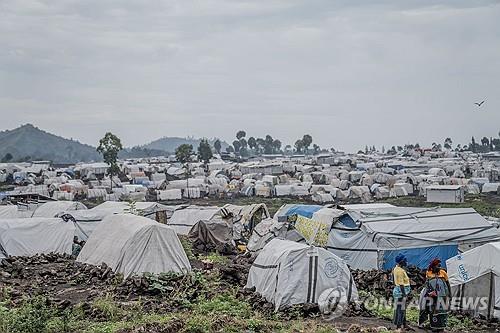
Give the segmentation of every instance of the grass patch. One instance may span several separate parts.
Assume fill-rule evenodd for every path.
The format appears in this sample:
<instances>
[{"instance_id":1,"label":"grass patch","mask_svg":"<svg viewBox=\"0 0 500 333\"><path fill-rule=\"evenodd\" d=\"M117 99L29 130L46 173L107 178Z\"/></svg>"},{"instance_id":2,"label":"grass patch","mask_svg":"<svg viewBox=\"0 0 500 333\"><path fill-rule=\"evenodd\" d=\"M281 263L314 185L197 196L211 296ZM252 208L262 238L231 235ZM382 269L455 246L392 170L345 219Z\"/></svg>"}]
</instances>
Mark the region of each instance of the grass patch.
<instances>
[{"instance_id":1,"label":"grass patch","mask_svg":"<svg viewBox=\"0 0 500 333\"><path fill-rule=\"evenodd\" d=\"M198 258L201 260L206 260L212 262L212 263L225 264L228 262L228 258L222 255L215 253L211 253L207 255L203 255Z\"/></svg>"}]
</instances>

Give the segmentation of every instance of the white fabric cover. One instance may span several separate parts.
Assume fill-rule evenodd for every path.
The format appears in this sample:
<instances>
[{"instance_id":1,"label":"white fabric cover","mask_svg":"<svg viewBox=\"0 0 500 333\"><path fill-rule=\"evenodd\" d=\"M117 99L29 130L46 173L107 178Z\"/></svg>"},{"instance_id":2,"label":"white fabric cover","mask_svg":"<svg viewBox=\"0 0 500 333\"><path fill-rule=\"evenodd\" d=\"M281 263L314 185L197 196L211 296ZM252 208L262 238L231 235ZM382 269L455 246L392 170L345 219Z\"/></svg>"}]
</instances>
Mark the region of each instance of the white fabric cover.
<instances>
[{"instance_id":1,"label":"white fabric cover","mask_svg":"<svg viewBox=\"0 0 500 333\"><path fill-rule=\"evenodd\" d=\"M18 207L15 205L1 205L0 208L0 218L18 218L19 216L18 211Z\"/></svg>"},{"instance_id":2,"label":"white fabric cover","mask_svg":"<svg viewBox=\"0 0 500 333\"><path fill-rule=\"evenodd\" d=\"M182 207L179 209L175 210L171 218L167 221L167 225L171 227L177 234L184 235L188 235L189 232L193 225L202 220L210 220L220 209L219 207L207 206L209 207L195 206L190 206L186 207Z\"/></svg>"},{"instance_id":3,"label":"white fabric cover","mask_svg":"<svg viewBox=\"0 0 500 333\"><path fill-rule=\"evenodd\" d=\"M42 204L35 209L32 216L35 217L56 217L60 213L65 211L86 210L87 208L85 205L79 202L61 201L53 201Z\"/></svg>"},{"instance_id":4,"label":"white fabric cover","mask_svg":"<svg viewBox=\"0 0 500 333\"><path fill-rule=\"evenodd\" d=\"M500 311L498 310L500 306L500 242L496 242L480 246L449 259L446 262L450 284L452 288L452 294L455 296L461 295L463 297L487 297L491 302L491 309L482 309L478 307L474 309L466 309L472 311L474 315L480 314L485 316L489 315L500 319ZM494 287L490 289L490 282L493 282Z\"/></svg>"},{"instance_id":5,"label":"white fabric cover","mask_svg":"<svg viewBox=\"0 0 500 333\"><path fill-rule=\"evenodd\" d=\"M182 199L182 190L180 189L172 189L168 190L162 190L158 191L158 200L178 200Z\"/></svg>"},{"instance_id":6,"label":"white fabric cover","mask_svg":"<svg viewBox=\"0 0 500 333\"><path fill-rule=\"evenodd\" d=\"M61 219L55 218L19 218L17 219L0 219L0 258L8 256L30 256L43 253L52 253L71 254L73 238L75 231L73 223L69 222L65 222Z\"/></svg>"},{"instance_id":7,"label":"white fabric cover","mask_svg":"<svg viewBox=\"0 0 500 333\"><path fill-rule=\"evenodd\" d=\"M275 310L295 304L310 303L317 303L318 299L323 292L333 288L338 288L350 296L350 300L357 300L357 290L347 265L338 257L324 249L281 239L272 239L262 250L257 257L250 270L247 282L246 288L255 287L257 292L275 305Z\"/></svg>"},{"instance_id":8,"label":"white fabric cover","mask_svg":"<svg viewBox=\"0 0 500 333\"><path fill-rule=\"evenodd\" d=\"M175 232L169 227L146 218L130 214L116 214L104 218L94 231L78 256L77 261L97 265L104 262L116 272L123 273L125 278L134 274L171 272L184 273L191 271L191 267L183 248Z\"/></svg>"}]
</instances>

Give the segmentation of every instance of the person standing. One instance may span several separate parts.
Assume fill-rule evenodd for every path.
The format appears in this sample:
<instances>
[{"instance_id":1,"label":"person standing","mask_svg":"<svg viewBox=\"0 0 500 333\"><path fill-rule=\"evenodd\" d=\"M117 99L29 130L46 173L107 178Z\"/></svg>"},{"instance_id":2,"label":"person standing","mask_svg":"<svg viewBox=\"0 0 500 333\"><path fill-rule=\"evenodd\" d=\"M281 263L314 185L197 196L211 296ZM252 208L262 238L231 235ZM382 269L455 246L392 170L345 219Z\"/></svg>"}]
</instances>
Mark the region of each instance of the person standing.
<instances>
[{"instance_id":1,"label":"person standing","mask_svg":"<svg viewBox=\"0 0 500 333\"><path fill-rule=\"evenodd\" d=\"M421 294L421 308L419 316L419 327L423 327L428 318L430 322L430 327L433 332L443 332L446 328L448 313L448 303L451 293L451 289L448 278L447 272L442 268L440 259L437 258L432 260L426 272L426 283L424 289Z\"/></svg>"},{"instance_id":2,"label":"person standing","mask_svg":"<svg viewBox=\"0 0 500 333\"><path fill-rule=\"evenodd\" d=\"M393 274L394 286L393 290L394 306L394 315L393 322L399 332L403 328L407 328L406 315L406 305L408 297L411 291L410 286L410 282L409 278L405 269L407 265L407 261L406 257L402 254L398 254L395 259L396 265L393 270Z\"/></svg>"}]
</instances>

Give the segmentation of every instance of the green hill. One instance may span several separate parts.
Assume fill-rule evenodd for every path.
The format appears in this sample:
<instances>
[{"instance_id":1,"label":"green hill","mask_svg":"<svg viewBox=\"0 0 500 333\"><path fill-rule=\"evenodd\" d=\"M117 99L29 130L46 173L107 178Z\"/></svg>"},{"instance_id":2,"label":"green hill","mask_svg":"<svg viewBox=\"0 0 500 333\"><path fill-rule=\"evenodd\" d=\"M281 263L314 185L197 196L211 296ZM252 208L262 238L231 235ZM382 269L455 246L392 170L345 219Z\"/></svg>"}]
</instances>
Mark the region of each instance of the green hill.
<instances>
[{"instance_id":1,"label":"green hill","mask_svg":"<svg viewBox=\"0 0 500 333\"><path fill-rule=\"evenodd\" d=\"M4 157L8 154L12 154L12 161L47 160L57 163L72 163L80 161L96 161L101 160L100 156L92 146L81 143L77 141L64 138L44 131L30 124L27 124L12 130L8 130L0 132L0 158Z\"/></svg>"}]
</instances>

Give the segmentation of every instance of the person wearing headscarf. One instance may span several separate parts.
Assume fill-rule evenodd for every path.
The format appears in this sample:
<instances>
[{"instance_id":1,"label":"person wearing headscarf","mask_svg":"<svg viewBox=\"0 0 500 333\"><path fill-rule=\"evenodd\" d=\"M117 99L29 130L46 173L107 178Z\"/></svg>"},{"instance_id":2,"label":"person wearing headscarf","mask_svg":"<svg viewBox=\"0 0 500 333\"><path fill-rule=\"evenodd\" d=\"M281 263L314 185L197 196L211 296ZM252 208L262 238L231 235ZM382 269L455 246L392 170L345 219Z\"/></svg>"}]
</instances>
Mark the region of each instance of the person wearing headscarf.
<instances>
[{"instance_id":1,"label":"person wearing headscarf","mask_svg":"<svg viewBox=\"0 0 500 333\"><path fill-rule=\"evenodd\" d=\"M400 330L407 327L406 316L406 302L411 290L410 287L410 282L409 278L405 269L407 265L407 261L406 257L402 254L398 254L395 259L396 265L393 270L393 276L394 286L393 291L394 305L395 305L393 322L397 329Z\"/></svg>"},{"instance_id":2,"label":"person wearing headscarf","mask_svg":"<svg viewBox=\"0 0 500 333\"><path fill-rule=\"evenodd\" d=\"M425 286L421 294L420 303L419 326L423 327L424 323L428 320L430 321L430 327L433 332L440 332L444 331L446 327L448 314L447 311L449 298L451 294L451 288L449 282L447 273L441 266L441 259L435 258L430 263L426 272L426 281Z\"/></svg>"}]
</instances>

